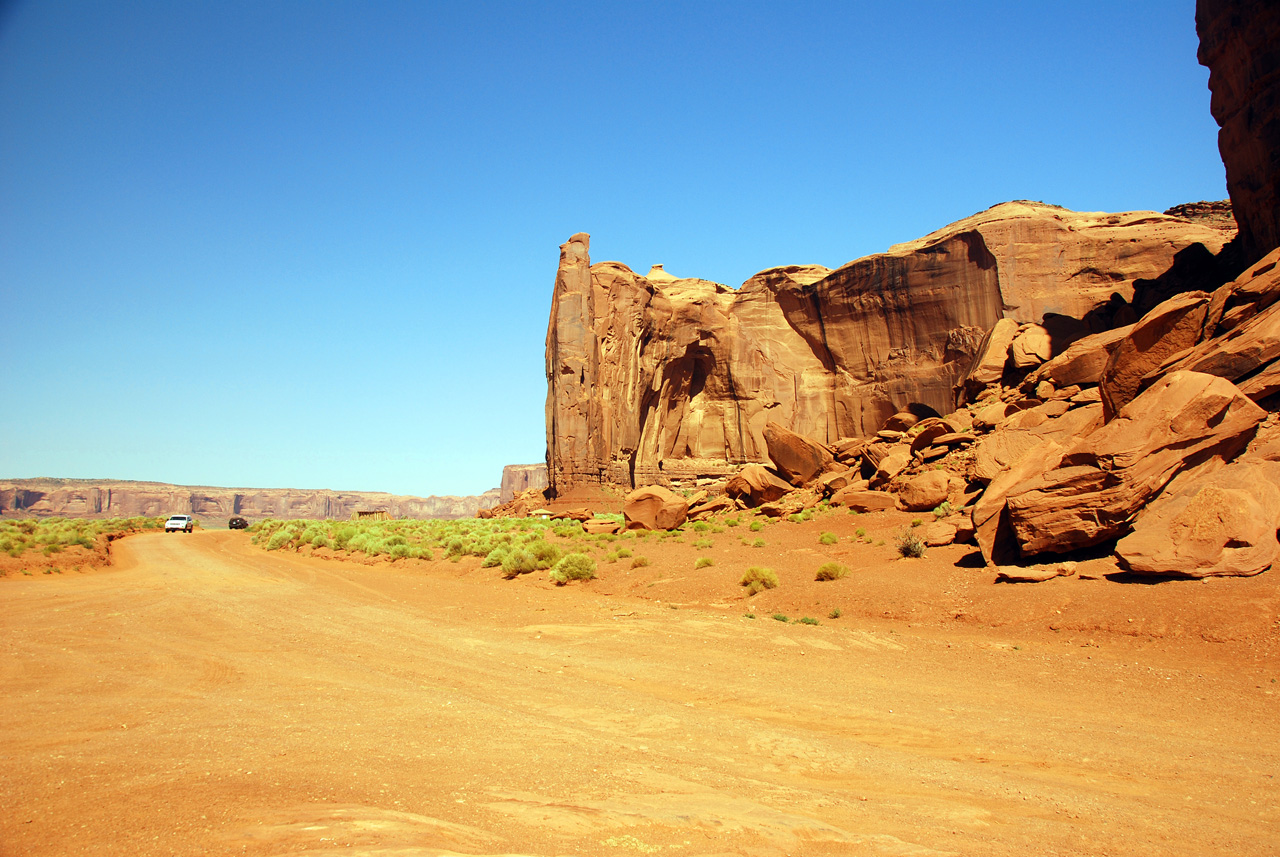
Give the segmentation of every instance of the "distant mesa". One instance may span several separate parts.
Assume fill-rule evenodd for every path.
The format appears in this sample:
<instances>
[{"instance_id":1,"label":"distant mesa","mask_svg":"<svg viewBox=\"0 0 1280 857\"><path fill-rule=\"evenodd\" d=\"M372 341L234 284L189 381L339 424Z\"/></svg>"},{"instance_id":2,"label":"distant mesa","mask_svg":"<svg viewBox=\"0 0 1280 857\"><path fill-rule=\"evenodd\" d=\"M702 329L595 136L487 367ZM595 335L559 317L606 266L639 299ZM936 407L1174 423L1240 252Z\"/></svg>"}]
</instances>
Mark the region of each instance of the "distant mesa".
<instances>
[{"instance_id":1,"label":"distant mesa","mask_svg":"<svg viewBox=\"0 0 1280 857\"><path fill-rule=\"evenodd\" d=\"M236 489L147 482L59 479L19 479L0 481L0 517L124 517L190 514L213 522L233 516L247 517L252 521L268 518L287 519L347 519L358 513L379 512L389 518L450 519L474 517L480 509L498 505L501 490L496 488L477 496L406 496L375 492L343 492L327 490L273 489Z\"/></svg>"},{"instance_id":2,"label":"distant mesa","mask_svg":"<svg viewBox=\"0 0 1280 857\"><path fill-rule=\"evenodd\" d=\"M545 463L521 465L508 465L504 467L500 489L500 503L510 503L516 495L531 490L539 490L547 488L547 468Z\"/></svg>"}]
</instances>

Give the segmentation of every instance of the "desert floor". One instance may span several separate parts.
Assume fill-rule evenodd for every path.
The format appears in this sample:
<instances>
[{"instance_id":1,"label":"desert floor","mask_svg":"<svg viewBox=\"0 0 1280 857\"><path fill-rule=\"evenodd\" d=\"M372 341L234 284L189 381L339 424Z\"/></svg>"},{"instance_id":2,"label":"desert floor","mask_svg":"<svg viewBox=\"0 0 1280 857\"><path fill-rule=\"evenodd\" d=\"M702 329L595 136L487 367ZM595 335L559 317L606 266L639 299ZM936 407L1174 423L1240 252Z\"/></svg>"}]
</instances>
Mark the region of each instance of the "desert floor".
<instances>
[{"instance_id":1,"label":"desert floor","mask_svg":"<svg viewBox=\"0 0 1280 857\"><path fill-rule=\"evenodd\" d=\"M997 585L965 547L934 548L924 560L896 560L891 538L903 517L883 513L725 532L709 550L671 539L630 543L650 564L601 563L599 580L555 588L542 572L506 582L476 560L365 564L258 550L244 533L145 534L117 541L110 568L0 578L0 855L524 855L1005 855L1272 855L1280 853L1280 594L1275 571L1247 580L1124 582L1104 558L1080 564L1081 575L1037 584ZM736 581L749 563L775 568L782 585L748 599ZM853 568L841 581L814 582L814 568L833 557ZM867 528L872 544L851 541L855 527ZM823 530L841 536L836 546L818 543ZM694 571L697 556L711 556L716 565Z\"/></svg>"}]
</instances>

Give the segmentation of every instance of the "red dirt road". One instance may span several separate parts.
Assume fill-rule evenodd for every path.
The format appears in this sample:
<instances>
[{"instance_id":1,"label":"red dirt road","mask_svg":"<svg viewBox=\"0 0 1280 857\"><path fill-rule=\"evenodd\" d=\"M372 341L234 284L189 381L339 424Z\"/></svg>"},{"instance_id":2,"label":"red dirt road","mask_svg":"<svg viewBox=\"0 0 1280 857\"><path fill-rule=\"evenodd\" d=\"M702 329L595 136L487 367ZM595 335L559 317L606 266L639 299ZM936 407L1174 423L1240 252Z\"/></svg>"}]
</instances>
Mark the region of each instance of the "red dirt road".
<instances>
[{"instance_id":1,"label":"red dirt road","mask_svg":"<svg viewBox=\"0 0 1280 857\"><path fill-rule=\"evenodd\" d=\"M812 626L744 618L741 609L671 608L625 593L606 596L594 585L556 589L532 576L508 582L472 565L369 566L260 552L241 533L199 532L191 536L140 535L121 541L111 571L5 580L0 595L0 855L396 855L888 855L965 854L1275 855L1280 852L1280 698L1256 662L1242 670L1186 641L1155 649L1121 644L1082 647L1028 632L1021 643L963 624L916 626L854 618Z\"/></svg>"}]
</instances>

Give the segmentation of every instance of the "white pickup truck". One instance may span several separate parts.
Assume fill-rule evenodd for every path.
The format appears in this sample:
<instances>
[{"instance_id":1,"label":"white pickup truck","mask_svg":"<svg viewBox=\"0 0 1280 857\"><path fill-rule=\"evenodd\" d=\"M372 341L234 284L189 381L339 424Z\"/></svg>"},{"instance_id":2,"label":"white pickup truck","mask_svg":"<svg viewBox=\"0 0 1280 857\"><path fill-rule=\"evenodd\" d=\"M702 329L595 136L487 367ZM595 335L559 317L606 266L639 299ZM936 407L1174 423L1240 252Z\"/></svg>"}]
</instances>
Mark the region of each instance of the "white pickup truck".
<instances>
[{"instance_id":1,"label":"white pickup truck","mask_svg":"<svg viewBox=\"0 0 1280 857\"><path fill-rule=\"evenodd\" d=\"M192 533L195 521L191 515L173 515L165 522L165 532L168 533L178 531L183 531L187 533Z\"/></svg>"}]
</instances>

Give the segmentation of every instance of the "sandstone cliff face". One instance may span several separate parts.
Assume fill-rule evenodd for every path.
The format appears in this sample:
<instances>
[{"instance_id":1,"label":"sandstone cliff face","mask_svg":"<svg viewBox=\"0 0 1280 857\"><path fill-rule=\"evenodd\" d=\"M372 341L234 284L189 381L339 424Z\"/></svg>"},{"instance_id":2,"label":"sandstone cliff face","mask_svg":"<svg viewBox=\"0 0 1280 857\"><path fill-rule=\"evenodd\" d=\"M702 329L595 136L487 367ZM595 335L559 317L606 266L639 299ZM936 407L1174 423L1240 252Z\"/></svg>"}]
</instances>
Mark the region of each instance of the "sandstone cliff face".
<instances>
[{"instance_id":1,"label":"sandstone cliff face","mask_svg":"<svg viewBox=\"0 0 1280 857\"><path fill-rule=\"evenodd\" d=\"M942 237L964 229L978 232L996 261L1005 316L1020 322L1038 323L1049 313L1081 319L1116 295L1131 303L1136 281L1157 279L1171 267L1176 253L1198 242L1215 255L1234 233L1203 222L1152 212L1076 212L1042 203L1015 201L995 206L920 239L891 247L890 253L920 250Z\"/></svg>"},{"instance_id":2,"label":"sandstone cliff face","mask_svg":"<svg viewBox=\"0 0 1280 857\"><path fill-rule=\"evenodd\" d=\"M240 489L182 486L161 483L34 479L0 481L0 515L11 517L114 517L157 516L188 513L207 520L211 526L222 526L230 516L237 515L254 520L266 518L291 519L349 518L354 511L385 509L393 517L454 519L474 516L479 509L497 505L498 488L476 497L412 497L373 492L337 492L325 490Z\"/></svg>"},{"instance_id":3,"label":"sandstone cliff face","mask_svg":"<svg viewBox=\"0 0 1280 857\"><path fill-rule=\"evenodd\" d=\"M1270 0L1197 0L1196 27L1200 40L1198 60L1210 69L1211 112L1220 127L1219 148L1226 169L1227 185L1239 227L1245 265L1252 263L1280 244L1280 6Z\"/></svg>"},{"instance_id":4,"label":"sandstone cliff face","mask_svg":"<svg viewBox=\"0 0 1280 857\"><path fill-rule=\"evenodd\" d=\"M559 495L578 486L673 485L723 477L744 463L768 460L763 430L770 421L825 443L875 433L892 414L915 402L945 413L954 408L954 390L986 332L1002 317L1034 320L1047 311L1081 318L1103 306L1108 324L1141 279L1157 277L1170 267L1176 253L1199 242L1215 253L1231 235L1217 228L1151 212L1112 215L1075 213L1054 206L1019 202L999 206L920 239L832 270L819 266L789 266L762 271L736 290L704 280L641 276L619 262L590 263L588 235L578 233L562 246L547 337L547 437L550 487Z\"/></svg>"},{"instance_id":5,"label":"sandstone cliff face","mask_svg":"<svg viewBox=\"0 0 1280 857\"><path fill-rule=\"evenodd\" d=\"M547 468L545 463L526 465L508 465L504 467L499 492L499 502L508 503L517 495L529 490L539 490L547 487Z\"/></svg>"}]
</instances>

